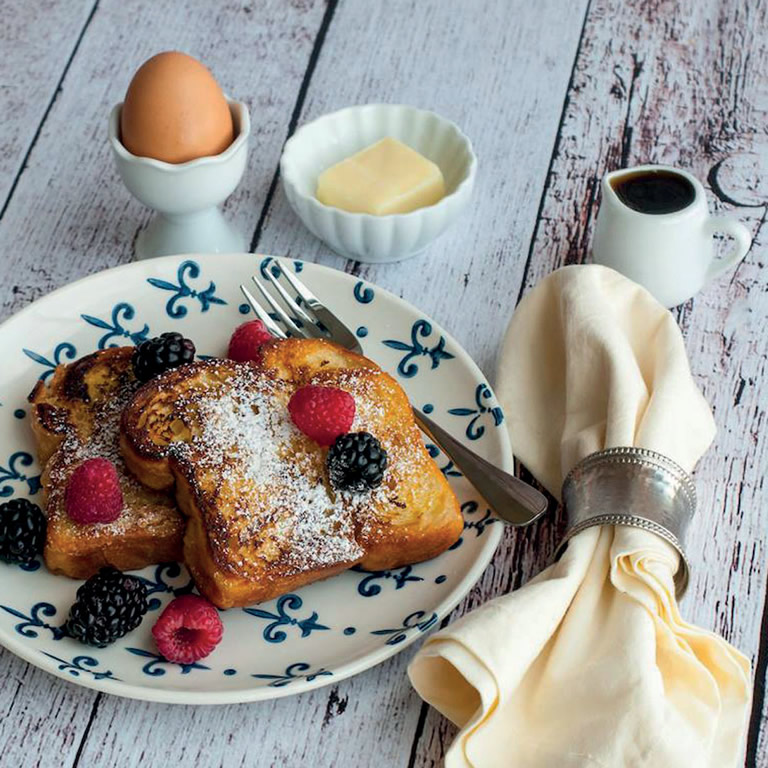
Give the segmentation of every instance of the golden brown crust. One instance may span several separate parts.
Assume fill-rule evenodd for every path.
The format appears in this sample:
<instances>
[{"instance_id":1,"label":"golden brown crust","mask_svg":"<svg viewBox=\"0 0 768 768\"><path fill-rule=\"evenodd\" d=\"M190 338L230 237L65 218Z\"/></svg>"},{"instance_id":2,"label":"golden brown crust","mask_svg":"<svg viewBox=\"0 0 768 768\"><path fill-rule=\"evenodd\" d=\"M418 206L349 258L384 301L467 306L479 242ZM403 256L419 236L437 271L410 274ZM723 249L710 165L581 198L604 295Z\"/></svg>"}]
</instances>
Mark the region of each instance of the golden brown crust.
<instances>
[{"instance_id":1,"label":"golden brown crust","mask_svg":"<svg viewBox=\"0 0 768 768\"><path fill-rule=\"evenodd\" d=\"M123 347L103 350L57 368L48 382L38 381L29 397L32 406L30 421L43 471L42 481L48 522L44 558L50 571L74 578L87 578L104 565L110 564L122 570L142 568L150 564L180 560L184 521L170 496L148 490L132 476L124 465L118 448L120 411L137 387L130 365L132 348ZM115 462L125 503L124 510L115 522L107 524L81 525L73 522L66 514L64 496L69 477L80 463L95 456L103 456Z\"/></svg>"},{"instance_id":2,"label":"golden brown crust","mask_svg":"<svg viewBox=\"0 0 768 768\"><path fill-rule=\"evenodd\" d=\"M194 498L189 485L184 478L180 476L177 488L177 500L181 509L188 515L187 527L184 539L184 559L199 591L220 608L243 606L266 601L315 581L333 576L356 564L350 560L321 568L291 574L264 567L256 581L241 576L218 563L202 520L194 505Z\"/></svg>"},{"instance_id":3,"label":"golden brown crust","mask_svg":"<svg viewBox=\"0 0 768 768\"><path fill-rule=\"evenodd\" d=\"M157 488L174 484L180 509L189 517L184 546L185 560L201 592L219 607L241 606L271 598L359 563L371 568L384 569L431 558L448 548L462 532L462 519L455 495L424 447L409 404L399 384L368 359L324 341L287 340L266 345L260 365L220 361L199 362L165 374L141 388L123 412L121 445L126 462L139 479ZM382 487L369 494L340 494L327 487L326 451L293 428L285 408L292 392L308 383L344 388L355 396L357 412L353 430L366 429L379 438L391 458ZM317 548L329 547L329 552L309 552L301 527L318 504L330 522L315 538ZM284 459L277 472L270 473L270 457L253 434L268 422L278 452ZM252 475L233 456L251 456L261 469ZM241 421L248 430L238 432Z\"/></svg>"}]
</instances>

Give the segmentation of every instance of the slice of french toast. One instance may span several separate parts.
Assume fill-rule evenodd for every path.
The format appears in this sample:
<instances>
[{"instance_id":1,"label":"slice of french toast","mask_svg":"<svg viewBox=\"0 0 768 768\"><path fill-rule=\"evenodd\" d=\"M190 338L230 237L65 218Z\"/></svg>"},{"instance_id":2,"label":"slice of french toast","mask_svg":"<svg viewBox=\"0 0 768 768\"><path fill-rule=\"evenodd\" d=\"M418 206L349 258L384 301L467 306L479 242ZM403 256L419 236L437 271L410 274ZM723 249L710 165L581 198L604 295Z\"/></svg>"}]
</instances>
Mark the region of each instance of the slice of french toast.
<instances>
[{"instance_id":1,"label":"slice of french toast","mask_svg":"<svg viewBox=\"0 0 768 768\"><path fill-rule=\"evenodd\" d=\"M42 480L47 516L47 530L44 557L48 570L77 579L87 578L104 565L112 565L122 570L142 568L150 564L181 560L184 520L170 494L151 490L137 481L126 468L119 449L119 423L122 410L139 386L131 367L132 346L102 350L65 365L58 366L48 381L38 381L30 396L32 430L36 439L39 460L43 468ZM104 457L115 463L125 506L115 522L84 525L71 521L65 509L65 492L71 474L85 459Z\"/></svg>"},{"instance_id":2,"label":"slice of french toast","mask_svg":"<svg viewBox=\"0 0 768 768\"><path fill-rule=\"evenodd\" d=\"M291 340L266 343L260 363L208 360L165 373L140 389L123 412L121 445L126 463L139 479L156 490L174 488L179 506L188 517L183 557L201 592L221 609L264 601L358 564L378 571L435 557L457 540L464 525L456 496L426 450L406 396L396 381L369 360L323 340ZM352 430L373 433L389 456L382 484L374 490L357 494L332 489L325 461L328 452L295 428L286 406L293 392L306 384L340 388L353 395L357 408Z\"/></svg>"}]
</instances>

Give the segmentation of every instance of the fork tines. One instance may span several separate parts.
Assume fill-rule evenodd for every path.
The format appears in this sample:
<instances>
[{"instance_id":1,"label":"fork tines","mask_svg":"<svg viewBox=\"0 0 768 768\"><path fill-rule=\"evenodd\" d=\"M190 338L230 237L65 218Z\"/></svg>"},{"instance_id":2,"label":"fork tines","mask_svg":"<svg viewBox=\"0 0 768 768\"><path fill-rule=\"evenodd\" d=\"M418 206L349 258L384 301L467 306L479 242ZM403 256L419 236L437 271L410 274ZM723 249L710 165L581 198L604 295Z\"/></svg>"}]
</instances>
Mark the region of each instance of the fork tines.
<instances>
[{"instance_id":1,"label":"fork tines","mask_svg":"<svg viewBox=\"0 0 768 768\"><path fill-rule=\"evenodd\" d=\"M243 285L239 286L243 295L257 316L272 334L280 338L288 337L326 339L359 353L361 348L356 336L334 313L325 306L299 278L275 259L262 263L262 268L251 278L264 305ZM295 295L290 293L282 283L282 277Z\"/></svg>"},{"instance_id":2,"label":"fork tines","mask_svg":"<svg viewBox=\"0 0 768 768\"><path fill-rule=\"evenodd\" d=\"M292 336L299 338L326 338L327 334L323 332L322 325L317 317L310 314L312 304L319 305L318 301L302 283L276 262L272 262L266 269L262 269L260 274L251 276L252 281L270 311L266 310L244 284L239 287L247 301L258 317L272 334L281 338ZM280 275L284 277L297 296L291 296L279 281Z\"/></svg>"}]
</instances>

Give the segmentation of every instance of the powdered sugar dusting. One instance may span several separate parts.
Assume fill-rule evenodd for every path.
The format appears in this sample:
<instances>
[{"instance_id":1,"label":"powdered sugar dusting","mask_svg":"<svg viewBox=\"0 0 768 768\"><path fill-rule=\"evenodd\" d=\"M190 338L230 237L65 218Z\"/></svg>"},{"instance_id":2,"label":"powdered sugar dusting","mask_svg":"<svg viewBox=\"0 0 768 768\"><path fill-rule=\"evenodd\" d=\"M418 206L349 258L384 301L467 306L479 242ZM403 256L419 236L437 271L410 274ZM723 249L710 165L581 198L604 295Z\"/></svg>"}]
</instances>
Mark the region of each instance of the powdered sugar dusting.
<instances>
[{"instance_id":1,"label":"powdered sugar dusting","mask_svg":"<svg viewBox=\"0 0 768 768\"><path fill-rule=\"evenodd\" d=\"M266 562L279 562L281 569L290 573L354 562L364 554L355 539L355 524L352 507L329 487L325 479L324 454L297 430L291 421L286 405L290 393L284 382L260 378L249 368L244 368L222 386L181 405L181 421L200 424L199 431L190 441L171 443L171 453L196 465L196 474L207 476L209 481L201 484L207 491L211 478L216 480L215 503L210 505L210 514L217 514L217 519L207 521L207 533L220 557L225 557L229 566L246 575Z\"/></svg>"},{"instance_id":2,"label":"powdered sugar dusting","mask_svg":"<svg viewBox=\"0 0 768 768\"><path fill-rule=\"evenodd\" d=\"M138 526L147 527L167 523L169 510L174 506L170 498L163 494L153 492L142 486L126 467L119 446L121 412L138 386L132 377L124 376L112 396L91 405L88 420L78 420L79 430L72 425L67 427L63 441L49 461L44 474L49 521L58 521L74 527L70 535L78 538L112 536L117 537ZM77 525L68 520L65 511L64 496L69 477L76 467L91 458L103 458L112 462L116 469L124 499L124 507L119 517L113 522L94 525Z\"/></svg>"}]
</instances>

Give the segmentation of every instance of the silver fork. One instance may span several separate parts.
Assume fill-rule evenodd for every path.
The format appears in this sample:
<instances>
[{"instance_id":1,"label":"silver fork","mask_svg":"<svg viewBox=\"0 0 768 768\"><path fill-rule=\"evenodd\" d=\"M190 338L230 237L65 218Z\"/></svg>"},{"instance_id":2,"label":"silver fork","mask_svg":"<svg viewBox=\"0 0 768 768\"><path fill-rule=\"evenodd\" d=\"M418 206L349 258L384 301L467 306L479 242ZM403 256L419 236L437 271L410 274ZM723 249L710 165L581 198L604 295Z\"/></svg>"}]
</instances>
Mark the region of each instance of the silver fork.
<instances>
[{"instance_id":1,"label":"silver fork","mask_svg":"<svg viewBox=\"0 0 768 768\"><path fill-rule=\"evenodd\" d=\"M261 275L252 276L253 283L271 312L277 317L284 327L279 326L244 284L240 286L245 299L270 332L277 337L316 338L330 340L360 355L363 351L355 334L334 314L291 272L282 268L279 262L273 260ZM547 500L543 494L513 475L502 470L481 457L454 438L417 408L413 408L416 420L422 430L453 462L484 498L500 518L516 527L531 524L547 510ZM277 267L300 301L293 298L272 272L272 266Z\"/></svg>"}]
</instances>

